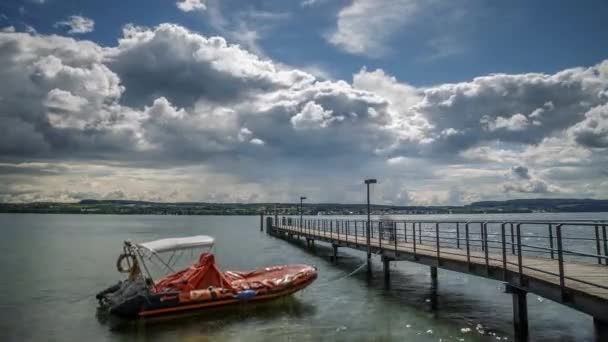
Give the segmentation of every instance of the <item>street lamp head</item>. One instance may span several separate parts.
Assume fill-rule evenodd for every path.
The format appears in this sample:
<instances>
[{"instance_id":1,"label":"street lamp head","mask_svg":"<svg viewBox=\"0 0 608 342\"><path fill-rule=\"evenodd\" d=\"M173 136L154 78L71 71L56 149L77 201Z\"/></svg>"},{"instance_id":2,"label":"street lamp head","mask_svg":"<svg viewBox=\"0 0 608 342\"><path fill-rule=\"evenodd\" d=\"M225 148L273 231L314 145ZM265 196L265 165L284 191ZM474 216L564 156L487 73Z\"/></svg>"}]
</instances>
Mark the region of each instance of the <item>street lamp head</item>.
<instances>
[{"instance_id":1,"label":"street lamp head","mask_svg":"<svg viewBox=\"0 0 608 342\"><path fill-rule=\"evenodd\" d=\"M375 179L367 179L363 182L366 184L376 184L377 182L377 180Z\"/></svg>"},{"instance_id":2,"label":"street lamp head","mask_svg":"<svg viewBox=\"0 0 608 342\"><path fill-rule=\"evenodd\" d=\"M302 197L304 196L300 197L300 200L305 200L308 198L306 197Z\"/></svg>"}]
</instances>

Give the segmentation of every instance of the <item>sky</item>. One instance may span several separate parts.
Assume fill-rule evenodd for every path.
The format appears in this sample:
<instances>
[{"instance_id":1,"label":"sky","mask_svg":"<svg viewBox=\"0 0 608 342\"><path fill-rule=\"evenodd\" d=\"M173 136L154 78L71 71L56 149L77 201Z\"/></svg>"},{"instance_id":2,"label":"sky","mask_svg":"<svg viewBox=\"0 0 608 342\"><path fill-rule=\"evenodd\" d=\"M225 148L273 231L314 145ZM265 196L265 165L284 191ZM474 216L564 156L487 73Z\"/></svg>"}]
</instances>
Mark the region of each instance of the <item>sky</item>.
<instances>
[{"instance_id":1,"label":"sky","mask_svg":"<svg viewBox=\"0 0 608 342\"><path fill-rule=\"evenodd\" d=\"M608 198L608 24L608 1L590 1L372 0L298 0L290 1L182 0L78 1L56 0L7 0L0 5L0 202L77 201L84 199L125 199L176 202L295 202L303 195L311 202L361 203L365 198L364 178L378 178L378 184L372 186L372 200L377 203L400 205L461 205L476 201L521 198Z\"/></svg>"}]
</instances>

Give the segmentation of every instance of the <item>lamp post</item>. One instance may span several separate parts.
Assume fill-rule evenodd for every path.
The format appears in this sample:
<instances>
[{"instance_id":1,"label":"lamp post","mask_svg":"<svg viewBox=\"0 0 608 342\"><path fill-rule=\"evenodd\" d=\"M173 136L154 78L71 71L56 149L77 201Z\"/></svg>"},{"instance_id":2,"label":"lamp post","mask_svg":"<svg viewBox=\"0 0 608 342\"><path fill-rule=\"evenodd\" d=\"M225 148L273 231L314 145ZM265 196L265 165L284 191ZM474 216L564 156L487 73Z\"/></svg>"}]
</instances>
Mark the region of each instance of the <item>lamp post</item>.
<instances>
[{"instance_id":1,"label":"lamp post","mask_svg":"<svg viewBox=\"0 0 608 342\"><path fill-rule=\"evenodd\" d=\"M303 228L303 222L302 218L303 214L303 200L305 200L308 198L306 197L301 196L300 199L300 225L301 231Z\"/></svg>"},{"instance_id":2,"label":"lamp post","mask_svg":"<svg viewBox=\"0 0 608 342\"><path fill-rule=\"evenodd\" d=\"M367 190L367 223L366 232L367 238L366 240L367 244L367 248L368 270L371 270L371 244L370 240L371 222L370 215L371 211L370 204L370 184L376 184L378 180L374 179L368 179L364 180L364 184L366 184Z\"/></svg>"}]
</instances>

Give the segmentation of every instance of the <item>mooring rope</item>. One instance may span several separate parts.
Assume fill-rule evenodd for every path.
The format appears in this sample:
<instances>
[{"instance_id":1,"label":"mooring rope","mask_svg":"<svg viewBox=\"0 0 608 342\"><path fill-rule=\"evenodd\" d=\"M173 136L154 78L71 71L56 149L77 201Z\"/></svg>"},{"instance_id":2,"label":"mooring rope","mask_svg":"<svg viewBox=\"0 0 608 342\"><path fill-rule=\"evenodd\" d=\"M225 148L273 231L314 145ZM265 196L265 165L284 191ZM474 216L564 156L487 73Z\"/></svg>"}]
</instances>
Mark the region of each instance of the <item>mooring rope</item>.
<instances>
[{"instance_id":1,"label":"mooring rope","mask_svg":"<svg viewBox=\"0 0 608 342\"><path fill-rule=\"evenodd\" d=\"M345 275L336 277L329 280L328 281L327 283L329 283L346 278L354 275L357 273L367 265L368 261L367 260L359 266L353 271ZM375 255L378 255L382 252L378 251Z\"/></svg>"},{"instance_id":2,"label":"mooring rope","mask_svg":"<svg viewBox=\"0 0 608 342\"><path fill-rule=\"evenodd\" d=\"M352 272L345 275L341 275L327 281L329 282L326 283L329 283L346 278L352 276L362 269L367 265L367 261L361 265L359 266L353 271Z\"/></svg>"}]
</instances>

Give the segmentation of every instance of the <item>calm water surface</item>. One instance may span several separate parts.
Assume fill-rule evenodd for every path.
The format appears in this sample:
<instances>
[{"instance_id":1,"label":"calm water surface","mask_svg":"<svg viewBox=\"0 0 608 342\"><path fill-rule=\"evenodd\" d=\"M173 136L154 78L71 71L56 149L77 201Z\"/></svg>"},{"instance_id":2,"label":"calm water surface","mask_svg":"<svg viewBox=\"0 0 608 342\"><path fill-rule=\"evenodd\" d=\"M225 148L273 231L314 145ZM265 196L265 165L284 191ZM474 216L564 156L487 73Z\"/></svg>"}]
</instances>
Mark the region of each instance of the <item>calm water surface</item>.
<instances>
[{"instance_id":1,"label":"calm water surface","mask_svg":"<svg viewBox=\"0 0 608 342\"><path fill-rule=\"evenodd\" d=\"M503 292L502 283L442 270L439 274L438 311L431 310L429 300L431 292L428 267L406 262L392 263L391 289L384 289L379 259L371 280L363 271L349 277L343 277L359 267L365 260L365 254L341 248L339 264L332 264L327 257L331 252L329 246L319 243L316 256L298 245L271 237L259 231L259 217L66 215L0 214L1 250L0 267L0 341L241 341L317 341L321 340L356 341L482 341L513 340L511 332L511 297ZM141 241L194 234L208 234L216 237L215 253L221 268L243 270L276 264L303 263L316 265L320 272L318 280L308 288L291 297L268 303L228 310L222 309L182 316L117 325L96 314L95 293L116 282L122 276L115 271L115 261L124 240ZM528 298L532 340L573 341L590 341L592 337L592 318L531 294ZM486 219L608 219L608 213L591 214L482 215ZM471 332L463 333L462 328L470 328Z\"/></svg>"}]
</instances>

